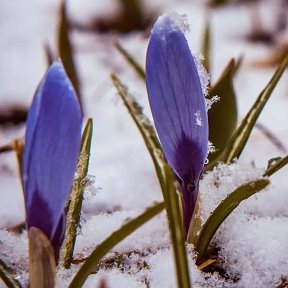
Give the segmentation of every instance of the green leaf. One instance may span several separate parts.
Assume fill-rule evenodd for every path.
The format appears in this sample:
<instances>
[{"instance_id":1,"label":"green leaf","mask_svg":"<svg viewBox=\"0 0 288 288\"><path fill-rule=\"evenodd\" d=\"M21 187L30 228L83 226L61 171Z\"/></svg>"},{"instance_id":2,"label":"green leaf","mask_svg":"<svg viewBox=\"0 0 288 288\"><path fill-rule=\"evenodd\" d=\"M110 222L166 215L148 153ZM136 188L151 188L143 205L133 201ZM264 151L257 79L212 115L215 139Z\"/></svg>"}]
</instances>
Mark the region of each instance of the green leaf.
<instances>
[{"instance_id":1,"label":"green leaf","mask_svg":"<svg viewBox=\"0 0 288 288\"><path fill-rule=\"evenodd\" d=\"M210 59L211 41L210 24L209 20L207 20L205 24L203 36L202 43L202 53L204 57L203 65L207 72L209 73L210 69Z\"/></svg>"},{"instance_id":2,"label":"green leaf","mask_svg":"<svg viewBox=\"0 0 288 288\"><path fill-rule=\"evenodd\" d=\"M15 151L18 163L19 178L20 178L22 190L24 194L22 195L25 195L24 191L23 178L22 168L23 152L24 146L23 139L15 139L13 142L13 146Z\"/></svg>"},{"instance_id":3,"label":"green leaf","mask_svg":"<svg viewBox=\"0 0 288 288\"><path fill-rule=\"evenodd\" d=\"M77 273L70 284L68 288L77 288L82 286L99 261L115 246L125 238L145 223L161 212L165 206L163 202L156 204L145 211L142 214L130 221L114 232L108 238L98 245L86 260Z\"/></svg>"},{"instance_id":4,"label":"green leaf","mask_svg":"<svg viewBox=\"0 0 288 288\"><path fill-rule=\"evenodd\" d=\"M224 162L229 163L234 159L239 157L245 146L248 140L254 126L261 112L271 95L276 85L281 77L287 66L288 62L288 55L279 66L271 79L268 84L260 94L252 107L246 116L237 130L232 137L229 143L226 152L225 150Z\"/></svg>"},{"instance_id":5,"label":"green leaf","mask_svg":"<svg viewBox=\"0 0 288 288\"><path fill-rule=\"evenodd\" d=\"M80 152L76 173L76 178L74 179L72 187L66 207L66 224L65 239L61 251L61 259L60 261L67 270L70 267L73 255L74 248L77 234L77 230L79 229L84 189L83 182L87 176L89 163L91 144L92 135L93 129L93 122L91 118L89 118L86 125L82 135L81 141Z\"/></svg>"},{"instance_id":6,"label":"green leaf","mask_svg":"<svg viewBox=\"0 0 288 288\"><path fill-rule=\"evenodd\" d=\"M221 101L214 103L212 107L208 110L209 132L209 140L212 142L216 149L214 153L209 154L208 159L211 164L207 166L206 170L210 167L215 165L215 160L218 161L221 159L220 155L222 154L236 129L237 125L237 107L235 91L234 90L232 78L234 73L235 67L235 61L232 59L228 64L217 82L211 88L209 92L208 99L210 99L214 96L219 96Z\"/></svg>"},{"instance_id":7,"label":"green leaf","mask_svg":"<svg viewBox=\"0 0 288 288\"><path fill-rule=\"evenodd\" d=\"M116 40L115 45L114 43L115 47L121 54L124 58L131 66L135 71L140 78L144 81L145 81L145 74L144 70L140 65L128 51L117 41Z\"/></svg>"},{"instance_id":8,"label":"green leaf","mask_svg":"<svg viewBox=\"0 0 288 288\"><path fill-rule=\"evenodd\" d=\"M183 229L181 213L180 208L179 197L176 191L174 184L174 178L172 173L169 167L165 165L166 184L166 188L163 192L165 195L165 203L170 232L170 235L173 248L176 270L178 288L187 288L191 287L186 253L185 244L184 233Z\"/></svg>"},{"instance_id":9,"label":"green leaf","mask_svg":"<svg viewBox=\"0 0 288 288\"><path fill-rule=\"evenodd\" d=\"M288 164L288 155L282 158L280 157L272 159L268 162L268 166L263 176L269 176L269 177L282 168L286 165Z\"/></svg>"},{"instance_id":10,"label":"green leaf","mask_svg":"<svg viewBox=\"0 0 288 288\"><path fill-rule=\"evenodd\" d=\"M154 129L148 118L144 115L142 109L132 95L129 94L126 87L124 86L116 76L112 74L111 77L112 81L118 92L118 93L137 127L142 135L143 139L152 159L157 175L161 187L162 193L165 189L165 177L163 173L165 164L162 153L162 150L157 137ZM165 197L163 193L164 201Z\"/></svg>"},{"instance_id":11,"label":"green leaf","mask_svg":"<svg viewBox=\"0 0 288 288\"><path fill-rule=\"evenodd\" d=\"M239 187L225 198L212 213L207 220L203 226L200 233L196 246L196 250L199 254L198 255L197 262L201 262L206 255L209 244L212 238L220 226L224 221L242 201L248 198L258 192L264 189L270 182L268 179L263 179L252 181Z\"/></svg>"},{"instance_id":12,"label":"green leaf","mask_svg":"<svg viewBox=\"0 0 288 288\"><path fill-rule=\"evenodd\" d=\"M187 242L191 244L195 247L196 244L201 230L202 225L201 220L201 208L199 195L197 195L196 203L194 209L191 219L187 236Z\"/></svg>"},{"instance_id":13,"label":"green leaf","mask_svg":"<svg viewBox=\"0 0 288 288\"><path fill-rule=\"evenodd\" d=\"M64 67L68 76L72 83L78 97L79 102L82 112L83 110L83 105L80 90L80 82L77 73L74 61L72 45L71 44L69 34L70 27L67 15L66 3L65 0L62 0L60 8L60 17L58 31L58 52L61 59Z\"/></svg>"},{"instance_id":14,"label":"green leaf","mask_svg":"<svg viewBox=\"0 0 288 288\"><path fill-rule=\"evenodd\" d=\"M178 282L178 288L190 287L190 284L184 240L184 235L181 216L179 201L174 185L174 178L170 170L163 159L161 147L159 143L154 129L148 119L143 113L141 108L133 97L128 93L127 89L114 74L111 77L114 84L128 111L139 130L143 138L151 157L158 177L166 207L168 222L169 222L170 234L173 248Z\"/></svg>"},{"instance_id":15,"label":"green leaf","mask_svg":"<svg viewBox=\"0 0 288 288\"><path fill-rule=\"evenodd\" d=\"M0 278L8 288L22 288L21 284L13 277L13 270L10 268L0 259Z\"/></svg>"}]
</instances>

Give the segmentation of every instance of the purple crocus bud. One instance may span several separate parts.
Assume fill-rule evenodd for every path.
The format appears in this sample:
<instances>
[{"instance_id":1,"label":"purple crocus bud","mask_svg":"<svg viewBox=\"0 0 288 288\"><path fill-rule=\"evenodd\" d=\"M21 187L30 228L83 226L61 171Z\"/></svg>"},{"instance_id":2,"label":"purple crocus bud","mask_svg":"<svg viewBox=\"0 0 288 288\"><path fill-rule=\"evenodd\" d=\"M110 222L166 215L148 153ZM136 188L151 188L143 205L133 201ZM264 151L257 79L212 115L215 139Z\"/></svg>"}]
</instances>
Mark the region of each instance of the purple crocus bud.
<instances>
[{"instance_id":1,"label":"purple crocus bud","mask_svg":"<svg viewBox=\"0 0 288 288\"><path fill-rule=\"evenodd\" d=\"M53 245L56 257L58 257L60 247L64 237L65 225L64 209L73 180L79 152L80 144L82 117L78 101L74 90L68 78L60 61L58 60L53 63L48 70L39 85L37 89L31 106L28 115L23 156L23 164L22 169L24 190L25 194L26 218L28 228L35 227L41 230L48 238Z\"/></svg>"},{"instance_id":2,"label":"purple crocus bud","mask_svg":"<svg viewBox=\"0 0 288 288\"><path fill-rule=\"evenodd\" d=\"M146 81L147 89L150 105L156 128L165 157L168 163L174 172L181 187L181 192L184 226L187 235L198 192L198 184L207 154L208 144L208 125L205 100L202 89L199 76L194 59L182 30L185 28L185 22L176 14L160 16L152 30L146 58Z\"/></svg>"}]
</instances>

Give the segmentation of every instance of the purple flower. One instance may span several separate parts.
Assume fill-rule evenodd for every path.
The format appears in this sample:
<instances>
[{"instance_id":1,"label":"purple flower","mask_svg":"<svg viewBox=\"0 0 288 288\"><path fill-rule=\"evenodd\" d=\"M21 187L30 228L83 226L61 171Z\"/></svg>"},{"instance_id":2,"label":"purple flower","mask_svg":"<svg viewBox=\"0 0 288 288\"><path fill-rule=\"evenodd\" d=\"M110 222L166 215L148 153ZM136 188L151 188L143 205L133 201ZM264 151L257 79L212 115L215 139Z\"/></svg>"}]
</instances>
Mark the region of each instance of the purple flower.
<instances>
[{"instance_id":1,"label":"purple flower","mask_svg":"<svg viewBox=\"0 0 288 288\"><path fill-rule=\"evenodd\" d=\"M73 180L79 152L80 144L82 117L77 97L60 61L55 61L49 68L37 89L31 106L28 115L23 156L23 164L22 169L24 190L25 194L26 218L28 229L31 227L36 227L42 231L48 238L53 245L56 257L58 257L60 247L63 241L65 230L65 220L64 209Z\"/></svg>"},{"instance_id":2,"label":"purple flower","mask_svg":"<svg viewBox=\"0 0 288 288\"><path fill-rule=\"evenodd\" d=\"M208 125L205 100L201 86L200 80L194 59L182 30L185 23L181 23L180 16L174 14L172 15L164 15L157 20L152 30L146 58L146 81L147 89L150 105L156 128L164 154L165 158L175 174L178 181L181 187L181 196L183 212L184 227L187 235L198 192L198 185L199 181L207 154L208 144Z\"/></svg>"}]
</instances>

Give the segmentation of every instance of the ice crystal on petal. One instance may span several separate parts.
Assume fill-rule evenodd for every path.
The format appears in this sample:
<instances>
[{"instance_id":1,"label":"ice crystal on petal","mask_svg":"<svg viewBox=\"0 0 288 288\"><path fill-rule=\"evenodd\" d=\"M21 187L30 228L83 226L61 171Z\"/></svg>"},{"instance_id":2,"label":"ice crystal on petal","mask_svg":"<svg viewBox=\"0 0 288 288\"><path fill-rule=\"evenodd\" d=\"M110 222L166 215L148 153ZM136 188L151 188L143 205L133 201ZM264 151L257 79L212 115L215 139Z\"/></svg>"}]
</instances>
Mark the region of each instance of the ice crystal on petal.
<instances>
[{"instance_id":1,"label":"ice crystal on petal","mask_svg":"<svg viewBox=\"0 0 288 288\"><path fill-rule=\"evenodd\" d=\"M204 56L200 53L194 53L193 56L198 72L202 89L204 96L207 96L209 84L210 82L210 75L205 68L202 63L204 59Z\"/></svg>"},{"instance_id":2,"label":"ice crystal on petal","mask_svg":"<svg viewBox=\"0 0 288 288\"><path fill-rule=\"evenodd\" d=\"M194 114L196 118L196 125L201 126L202 126L202 120L201 115L199 110L198 109L196 113L194 113Z\"/></svg>"},{"instance_id":3,"label":"ice crystal on petal","mask_svg":"<svg viewBox=\"0 0 288 288\"><path fill-rule=\"evenodd\" d=\"M220 101L220 97L217 95L213 96L212 98L208 99L206 97L206 111L207 111L211 108L213 104L219 101Z\"/></svg>"}]
</instances>

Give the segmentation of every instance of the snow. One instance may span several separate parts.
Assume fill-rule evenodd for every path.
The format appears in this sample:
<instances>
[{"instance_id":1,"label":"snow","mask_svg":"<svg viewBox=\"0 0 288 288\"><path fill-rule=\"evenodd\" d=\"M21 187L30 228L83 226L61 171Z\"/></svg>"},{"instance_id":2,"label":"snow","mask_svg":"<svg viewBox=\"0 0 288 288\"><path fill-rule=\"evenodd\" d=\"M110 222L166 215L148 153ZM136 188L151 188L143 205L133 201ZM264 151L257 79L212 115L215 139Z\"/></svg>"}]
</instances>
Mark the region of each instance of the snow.
<instances>
[{"instance_id":1,"label":"snow","mask_svg":"<svg viewBox=\"0 0 288 288\"><path fill-rule=\"evenodd\" d=\"M0 230L0 244L1 258L8 267L14 269L17 271L14 276L17 280L24 284L27 284L27 280L28 278L27 274L28 266L27 260L28 254L28 244L27 233L23 233L22 235L18 236L12 234L4 230ZM0 283L0 287L2 287L1 282Z\"/></svg>"},{"instance_id":2,"label":"snow","mask_svg":"<svg viewBox=\"0 0 288 288\"><path fill-rule=\"evenodd\" d=\"M206 110L207 112L210 108L211 110L212 105L217 102L220 101L220 97L217 95L213 96L212 95L211 99L206 99Z\"/></svg>"},{"instance_id":3,"label":"snow","mask_svg":"<svg viewBox=\"0 0 288 288\"><path fill-rule=\"evenodd\" d=\"M202 63L204 59L204 56L200 53L193 55L194 57L194 61L195 61L199 76L200 80L201 86L204 96L207 96L208 91L210 82L210 76L207 72ZM190 48L191 52L193 54L192 50L193 51L194 51L192 47L193 47L192 44L189 44L189 35L187 35L188 44ZM208 100L207 98L206 102ZM191 40L191 37L190 38Z\"/></svg>"},{"instance_id":4,"label":"snow","mask_svg":"<svg viewBox=\"0 0 288 288\"><path fill-rule=\"evenodd\" d=\"M203 180L200 183L200 188L201 218L202 222L205 222L211 213L229 193L233 192L236 189L243 184L247 183L254 180L260 179L264 171L265 170L253 167L254 165L238 162L240 163L234 163L229 165L221 164L215 167L211 172L204 176ZM243 206L246 206L251 200L256 196L252 196L245 202ZM233 214L228 217L230 218L234 215Z\"/></svg>"},{"instance_id":5,"label":"snow","mask_svg":"<svg viewBox=\"0 0 288 288\"><path fill-rule=\"evenodd\" d=\"M95 216L91 216L82 227L82 231L77 239L75 251L77 254L85 257L89 255L95 247L108 237L111 233L119 228L130 219L132 219L141 213L143 211L134 209L129 211L117 211L112 214L107 214L101 213ZM136 251L147 251L156 252L160 247L169 247L169 241L167 233L167 228L165 216L164 214L157 216L130 235L124 240L112 249L112 252L124 253ZM159 238L156 242L150 240L157 234ZM97 227L101 227L101 229L97 229ZM93 233L94 237L90 237Z\"/></svg>"},{"instance_id":6,"label":"snow","mask_svg":"<svg viewBox=\"0 0 288 288\"><path fill-rule=\"evenodd\" d=\"M190 32L190 27L188 22L187 15L184 14L182 15L179 14L174 12L175 13L164 14L158 18L155 24L153 29L155 28L160 30L161 31L164 27L162 26L165 26L165 23L168 19L171 20L172 24L170 28L171 28L171 32L180 29L183 33Z\"/></svg>"},{"instance_id":7,"label":"snow","mask_svg":"<svg viewBox=\"0 0 288 288\"><path fill-rule=\"evenodd\" d=\"M287 234L288 232L287 217L278 217L274 218L270 217L249 217L246 213L245 217L237 217L229 228L229 237L227 234L228 231L223 227L225 232L219 243L223 248L220 254L226 261L225 268L229 276L238 276L240 279L238 283L238 287L275 287L282 277L287 277L287 271L288 263L286 255L287 248Z\"/></svg>"},{"instance_id":8,"label":"snow","mask_svg":"<svg viewBox=\"0 0 288 288\"><path fill-rule=\"evenodd\" d=\"M201 126L203 125L202 122L201 114L199 110L197 110L194 114L194 115L196 119L196 125Z\"/></svg>"},{"instance_id":9,"label":"snow","mask_svg":"<svg viewBox=\"0 0 288 288\"><path fill-rule=\"evenodd\" d=\"M159 186L151 160L138 131L114 89L109 78L111 71L116 73L143 107L145 113L151 119L144 83L114 48L113 43L116 39L137 58L138 63L144 66L148 38L147 33L133 32L126 35L103 35L75 32L72 36L84 98L85 117L93 117L94 127L89 172L91 182L87 189L87 198L84 202L82 228L76 243L76 257L85 257L103 240L128 220L140 214L145 208L162 199ZM213 239L220 248L219 255L224 262L224 269L231 279L237 277L238 282L232 283L215 273L211 275L198 270L192 260L191 246L187 246L190 274L194 287L277 287L282 277L287 278L288 265L287 254L288 217L287 166L271 177L271 183L267 188L246 200L227 218ZM216 80L230 59L244 55L244 61L234 81L239 110L239 121L243 118L263 88L273 75L275 68L258 69L253 63L270 55L272 48L266 45L247 42L244 37L252 30L250 8L244 5L230 6L208 11L201 1L157 1L145 0L142 5L148 11L187 14L191 32L186 34L190 48L194 55L199 55L205 19L210 18L212 38L211 73L212 84ZM38 1L34 0L18 1L0 1L0 63L0 90L1 108L15 103L29 105L37 85L45 70L43 43L48 42L54 47L57 22L58 1L52 0ZM99 272L90 276L84 287L95 287L106 281L108 287L144 287L147 280L152 288L177 286L165 214L162 212L115 247L106 257L124 254L124 267L101 268ZM200 183L201 215L203 222L227 194L233 191L242 184L260 178L269 159L284 155L259 130L255 128L239 162L229 165L220 165L204 176ZM25 217L21 184L18 178L18 169L15 154L0 154L0 258L17 270L20 281L25 284L27 280L27 236L25 232L19 236L6 231L4 227L10 227L23 221ZM288 138L287 115L288 91L286 71L258 121L269 129L287 148ZM68 4L70 19L87 24L92 18L107 14L111 18L117 11L116 1L82 1L70 0ZM264 0L260 5L262 23L265 29L275 31L280 0L274 1ZM24 126L15 127L0 127L0 146L24 135ZM57 287L66 287L79 267L75 263L69 271L60 268L57 273ZM275 37L287 42L288 28Z\"/></svg>"}]
</instances>

